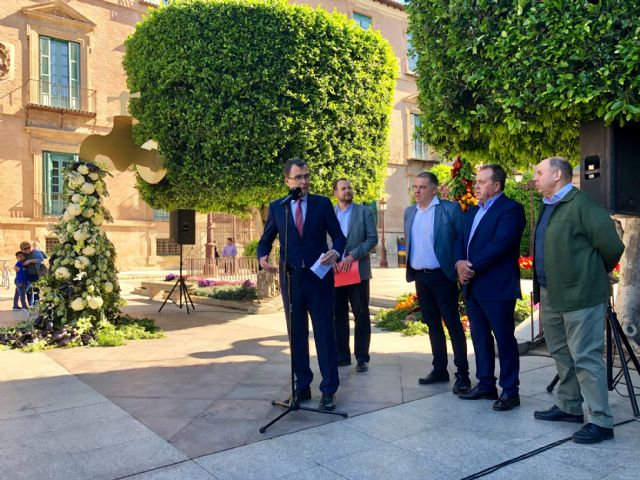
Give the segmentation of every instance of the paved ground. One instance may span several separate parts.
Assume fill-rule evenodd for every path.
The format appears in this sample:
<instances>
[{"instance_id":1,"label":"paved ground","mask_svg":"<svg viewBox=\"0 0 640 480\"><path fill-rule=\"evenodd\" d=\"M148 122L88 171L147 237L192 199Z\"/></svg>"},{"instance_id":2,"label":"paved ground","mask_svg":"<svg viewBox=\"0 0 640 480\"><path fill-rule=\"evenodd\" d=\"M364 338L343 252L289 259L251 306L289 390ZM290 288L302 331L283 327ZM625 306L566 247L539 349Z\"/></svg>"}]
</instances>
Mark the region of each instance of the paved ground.
<instances>
[{"instance_id":1,"label":"paved ground","mask_svg":"<svg viewBox=\"0 0 640 480\"><path fill-rule=\"evenodd\" d=\"M429 369L428 339L374 330L371 369L367 374L355 374L352 367L340 367L339 409L349 412L349 419L297 410L260 435L258 428L280 413L269 401L287 397L289 373L286 328L281 314L250 316L202 306L190 315L170 304L158 315L159 303L128 295L128 312L153 316L166 333L165 339L131 342L124 347L57 350L35 354L0 351L0 478L49 479L137 478L142 479L396 479L461 478L572 435L575 425L536 422L532 411L550 406L554 398L544 389L555 373L548 357L522 357L522 407L510 412L493 412L488 401L464 402L450 394L451 385L420 387L415 380ZM566 443L492 473L484 478L636 478L640 462L637 454L638 422L633 422L616 428L616 440L592 447ZM375 270L371 296L390 300L409 289L401 269ZM632 418L628 400L613 392L610 396L617 422ZM0 312L0 325L15 322L22 312ZM320 395L314 382L312 406L316 406ZM129 292L136 282L123 281L124 292ZM0 300L0 309L11 305Z\"/></svg>"}]
</instances>

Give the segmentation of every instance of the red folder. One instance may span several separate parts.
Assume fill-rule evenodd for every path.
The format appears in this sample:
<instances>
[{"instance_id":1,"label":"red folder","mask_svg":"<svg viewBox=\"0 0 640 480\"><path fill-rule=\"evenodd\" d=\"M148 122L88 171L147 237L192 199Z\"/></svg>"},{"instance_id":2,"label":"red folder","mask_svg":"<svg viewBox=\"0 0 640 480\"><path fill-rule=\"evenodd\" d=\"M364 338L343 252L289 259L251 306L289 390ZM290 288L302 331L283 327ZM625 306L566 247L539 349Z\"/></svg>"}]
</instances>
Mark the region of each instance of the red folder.
<instances>
[{"instance_id":1,"label":"red folder","mask_svg":"<svg viewBox=\"0 0 640 480\"><path fill-rule=\"evenodd\" d=\"M357 284L361 282L358 265L358 261L354 260L351 265L351 269L345 272L341 271L337 273L334 272L334 287L340 287L348 285Z\"/></svg>"}]
</instances>

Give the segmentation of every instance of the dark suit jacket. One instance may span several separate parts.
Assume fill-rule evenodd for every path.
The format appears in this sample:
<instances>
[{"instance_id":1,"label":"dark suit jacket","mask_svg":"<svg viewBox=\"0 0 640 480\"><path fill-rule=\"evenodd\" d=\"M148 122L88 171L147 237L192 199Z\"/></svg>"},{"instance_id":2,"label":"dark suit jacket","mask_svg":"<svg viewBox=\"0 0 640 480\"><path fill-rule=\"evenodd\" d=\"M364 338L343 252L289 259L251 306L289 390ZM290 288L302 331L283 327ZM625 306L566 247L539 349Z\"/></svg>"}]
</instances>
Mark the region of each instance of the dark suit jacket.
<instances>
[{"instance_id":1,"label":"dark suit jacket","mask_svg":"<svg viewBox=\"0 0 640 480\"><path fill-rule=\"evenodd\" d=\"M495 202L479 223L468 247L467 257L467 246L474 218L479 210L478 206L473 207L465 216L464 236L456 245L456 260L469 260L472 264L475 275L469 283L463 287L463 291L466 296L473 290L474 295L477 299L494 301L499 300L512 300L521 298L519 267L518 263L520 242L526 221L524 210L521 204L507 197L503 194Z\"/></svg>"},{"instance_id":2,"label":"dark suit jacket","mask_svg":"<svg viewBox=\"0 0 640 480\"><path fill-rule=\"evenodd\" d=\"M258 259L270 253L274 239L279 235L281 256L280 261L281 268L285 263L294 267L300 267L304 259L304 266L311 267L322 253L326 253L329 249L327 242L327 234L331 237L333 244L332 248L341 255L344 250L346 241L336 217L330 200L323 196L308 194L306 215L304 225L302 239L297 231L294 221L295 209L290 212L288 223L288 247L287 258L283 259L286 226L285 221L285 207L279 204L282 198L272 202L269 206L268 216L263 234L258 244L257 253ZM333 277L328 273L325 279Z\"/></svg>"},{"instance_id":3,"label":"dark suit jacket","mask_svg":"<svg viewBox=\"0 0 640 480\"><path fill-rule=\"evenodd\" d=\"M378 237L375 222L371 208L366 206L353 203L351 214L349 221L348 232L346 242L345 255L350 254L358 263L359 272L362 280L368 280L372 278L370 258L370 252L375 248L378 243ZM336 213L338 207L335 207Z\"/></svg>"},{"instance_id":4,"label":"dark suit jacket","mask_svg":"<svg viewBox=\"0 0 640 480\"><path fill-rule=\"evenodd\" d=\"M434 249L436 257L443 271L448 278L453 281L457 281L457 274L455 269L454 252L454 247L457 239L462 237L463 232L464 216L460 207L457 203L440 199L440 204L435 207L434 230ZM411 205L405 209L404 216L404 233L406 241L407 251L407 259L406 278L409 283L415 279L415 270L410 266L411 243L417 239L411 239L411 228L416 212L416 205Z\"/></svg>"}]
</instances>

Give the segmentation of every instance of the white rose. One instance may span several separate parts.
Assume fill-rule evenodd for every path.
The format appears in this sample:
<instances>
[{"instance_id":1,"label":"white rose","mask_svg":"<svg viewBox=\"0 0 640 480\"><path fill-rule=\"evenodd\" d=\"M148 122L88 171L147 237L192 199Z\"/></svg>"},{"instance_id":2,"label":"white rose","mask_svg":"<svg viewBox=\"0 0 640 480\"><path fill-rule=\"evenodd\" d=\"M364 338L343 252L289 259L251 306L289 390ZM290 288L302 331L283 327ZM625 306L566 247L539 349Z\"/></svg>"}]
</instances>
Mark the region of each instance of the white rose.
<instances>
[{"instance_id":1,"label":"white rose","mask_svg":"<svg viewBox=\"0 0 640 480\"><path fill-rule=\"evenodd\" d=\"M82 270L86 269L90 264L90 260L87 257L83 256L78 256L75 261L74 265L77 269Z\"/></svg>"},{"instance_id":2,"label":"white rose","mask_svg":"<svg viewBox=\"0 0 640 480\"><path fill-rule=\"evenodd\" d=\"M99 179L99 175L97 173L93 172L89 174L90 179L94 181L98 180Z\"/></svg>"},{"instance_id":3,"label":"white rose","mask_svg":"<svg viewBox=\"0 0 640 480\"><path fill-rule=\"evenodd\" d=\"M77 170L79 174L85 175L89 174L89 170L87 166L85 165L80 165Z\"/></svg>"},{"instance_id":4,"label":"white rose","mask_svg":"<svg viewBox=\"0 0 640 480\"><path fill-rule=\"evenodd\" d=\"M88 297L88 304L89 308L96 310L100 308L103 304L104 303L102 298L98 296L91 296L93 297Z\"/></svg>"},{"instance_id":5,"label":"white rose","mask_svg":"<svg viewBox=\"0 0 640 480\"><path fill-rule=\"evenodd\" d=\"M70 215L74 216L78 216L82 213L82 209L79 204L73 203L68 203L66 211L68 211Z\"/></svg>"},{"instance_id":6,"label":"white rose","mask_svg":"<svg viewBox=\"0 0 640 480\"><path fill-rule=\"evenodd\" d=\"M91 256L95 254L96 252L95 248L91 246L87 246L83 248L82 253L87 256Z\"/></svg>"},{"instance_id":7,"label":"white rose","mask_svg":"<svg viewBox=\"0 0 640 480\"><path fill-rule=\"evenodd\" d=\"M103 286L103 289L105 293L111 293L113 290L113 284L110 282L105 282Z\"/></svg>"},{"instance_id":8,"label":"white rose","mask_svg":"<svg viewBox=\"0 0 640 480\"><path fill-rule=\"evenodd\" d=\"M104 217L100 213L96 213L91 219L93 224L97 226L101 225L104 221Z\"/></svg>"},{"instance_id":9,"label":"white rose","mask_svg":"<svg viewBox=\"0 0 640 480\"><path fill-rule=\"evenodd\" d=\"M89 235L82 230L79 230L75 232L73 236L76 241L78 242L86 240L89 236Z\"/></svg>"},{"instance_id":10,"label":"white rose","mask_svg":"<svg viewBox=\"0 0 640 480\"><path fill-rule=\"evenodd\" d=\"M55 278L61 280L65 280L70 279L71 275L69 271L66 267L59 267L59 268L55 270L54 274Z\"/></svg>"},{"instance_id":11,"label":"white rose","mask_svg":"<svg viewBox=\"0 0 640 480\"><path fill-rule=\"evenodd\" d=\"M67 210L65 210L63 214L62 220L67 221L67 222L73 219L75 217Z\"/></svg>"},{"instance_id":12,"label":"white rose","mask_svg":"<svg viewBox=\"0 0 640 480\"><path fill-rule=\"evenodd\" d=\"M93 285L89 285L87 288L87 290L89 293L93 293L95 291L95 287Z\"/></svg>"},{"instance_id":13,"label":"white rose","mask_svg":"<svg viewBox=\"0 0 640 480\"><path fill-rule=\"evenodd\" d=\"M88 197L88 199L87 199L90 206L95 206L98 201L95 197L91 196L92 197Z\"/></svg>"},{"instance_id":14,"label":"white rose","mask_svg":"<svg viewBox=\"0 0 640 480\"><path fill-rule=\"evenodd\" d=\"M83 298L79 297L73 300L70 305L71 308L76 311L80 311L84 309L86 305L85 301Z\"/></svg>"},{"instance_id":15,"label":"white rose","mask_svg":"<svg viewBox=\"0 0 640 480\"><path fill-rule=\"evenodd\" d=\"M95 213L93 209L92 208L88 208L82 211L82 215L86 218L91 218L94 214Z\"/></svg>"},{"instance_id":16,"label":"white rose","mask_svg":"<svg viewBox=\"0 0 640 480\"><path fill-rule=\"evenodd\" d=\"M73 189L77 189L84 184L84 177L81 175L73 175L69 180L69 187Z\"/></svg>"},{"instance_id":17,"label":"white rose","mask_svg":"<svg viewBox=\"0 0 640 480\"><path fill-rule=\"evenodd\" d=\"M73 224L69 223L66 228L69 233L73 232L74 228L75 228Z\"/></svg>"},{"instance_id":18,"label":"white rose","mask_svg":"<svg viewBox=\"0 0 640 480\"><path fill-rule=\"evenodd\" d=\"M82 192L88 195L93 194L95 190L95 188L93 184L86 182L87 183L83 183L80 189Z\"/></svg>"},{"instance_id":19,"label":"white rose","mask_svg":"<svg viewBox=\"0 0 640 480\"><path fill-rule=\"evenodd\" d=\"M76 203L80 203L81 199L82 199L81 195L77 194L73 194L71 198L72 202Z\"/></svg>"}]
</instances>

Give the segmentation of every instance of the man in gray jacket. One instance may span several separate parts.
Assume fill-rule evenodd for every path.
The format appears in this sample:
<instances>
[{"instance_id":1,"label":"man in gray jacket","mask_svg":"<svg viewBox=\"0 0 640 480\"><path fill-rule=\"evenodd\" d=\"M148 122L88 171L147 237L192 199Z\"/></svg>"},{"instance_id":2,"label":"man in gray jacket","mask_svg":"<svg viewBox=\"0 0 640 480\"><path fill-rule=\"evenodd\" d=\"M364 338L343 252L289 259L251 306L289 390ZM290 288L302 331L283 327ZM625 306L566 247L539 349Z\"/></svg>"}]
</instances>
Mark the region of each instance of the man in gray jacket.
<instances>
[{"instance_id":1,"label":"man in gray jacket","mask_svg":"<svg viewBox=\"0 0 640 480\"><path fill-rule=\"evenodd\" d=\"M353 261L357 260L359 273L361 279L360 283L338 287L335 288L334 314L338 357L338 366L351 365L351 355L349 343L350 336L348 312L350 303L355 319L354 352L357 363L356 372L362 373L368 371L369 353L371 331L369 305L369 283L372 276L370 260L370 252L374 249L378 242L377 232L372 210L365 206L352 203L354 196L350 182L343 177L333 182L333 192L338 201L335 211L343 233L347 240L345 251L342 261L333 267L337 270L348 271L351 267Z\"/></svg>"},{"instance_id":2,"label":"man in gray jacket","mask_svg":"<svg viewBox=\"0 0 640 480\"><path fill-rule=\"evenodd\" d=\"M459 206L455 203L437 197L438 179L432 172L422 172L415 179L413 189L417 205L408 206L404 213L404 232L407 243L408 262L406 276L408 283L415 280L417 296L423 320L429 326L429 335L433 357L433 370L418 382L422 385L449 382L448 363L446 340L442 324L443 320L448 330L453 348L456 380L453 386L453 394L468 393L470 386L466 339L459 315L457 276L454 263L454 247L456 240L463 237L464 216Z\"/></svg>"}]
</instances>

